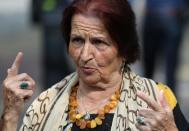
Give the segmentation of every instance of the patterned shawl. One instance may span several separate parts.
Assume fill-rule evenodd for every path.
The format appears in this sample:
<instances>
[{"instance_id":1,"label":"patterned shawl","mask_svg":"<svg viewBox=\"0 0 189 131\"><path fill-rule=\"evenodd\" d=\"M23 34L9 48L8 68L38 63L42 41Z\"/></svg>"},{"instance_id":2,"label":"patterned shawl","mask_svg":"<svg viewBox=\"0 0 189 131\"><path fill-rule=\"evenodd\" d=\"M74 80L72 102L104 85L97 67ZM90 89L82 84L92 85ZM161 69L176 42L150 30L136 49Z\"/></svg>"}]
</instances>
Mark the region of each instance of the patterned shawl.
<instances>
[{"instance_id":1,"label":"patterned shawl","mask_svg":"<svg viewBox=\"0 0 189 131\"><path fill-rule=\"evenodd\" d=\"M63 127L67 124L67 115L68 109L69 97L71 90L71 88L75 86L78 82L78 77L77 73L73 73L46 91L40 94L40 95L31 105L28 109L24 118L23 123L19 131L63 131ZM121 89L121 95L120 100L117 107L116 107L112 124L111 131L138 131L135 126L137 113L139 109L144 108L148 108L147 104L138 97L137 98L136 91L138 90L142 91L148 95L148 96L157 101L156 96L157 92L156 83L149 79L143 78L137 75L131 71L129 71L123 75L123 83Z\"/></svg>"}]
</instances>

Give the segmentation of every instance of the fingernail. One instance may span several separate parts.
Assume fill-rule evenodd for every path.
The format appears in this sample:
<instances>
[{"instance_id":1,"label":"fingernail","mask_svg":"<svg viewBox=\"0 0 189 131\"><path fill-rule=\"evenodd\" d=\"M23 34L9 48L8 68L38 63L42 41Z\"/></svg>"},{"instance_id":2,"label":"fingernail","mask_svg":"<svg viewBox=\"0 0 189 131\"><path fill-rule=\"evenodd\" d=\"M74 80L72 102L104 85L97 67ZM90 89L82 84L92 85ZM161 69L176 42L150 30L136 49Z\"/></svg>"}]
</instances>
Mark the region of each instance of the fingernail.
<instances>
[{"instance_id":1,"label":"fingernail","mask_svg":"<svg viewBox=\"0 0 189 131\"><path fill-rule=\"evenodd\" d=\"M24 54L20 51L20 52L17 53L20 55Z\"/></svg>"},{"instance_id":2,"label":"fingernail","mask_svg":"<svg viewBox=\"0 0 189 131\"><path fill-rule=\"evenodd\" d=\"M11 72L11 69L9 67L7 70L7 73Z\"/></svg>"}]
</instances>

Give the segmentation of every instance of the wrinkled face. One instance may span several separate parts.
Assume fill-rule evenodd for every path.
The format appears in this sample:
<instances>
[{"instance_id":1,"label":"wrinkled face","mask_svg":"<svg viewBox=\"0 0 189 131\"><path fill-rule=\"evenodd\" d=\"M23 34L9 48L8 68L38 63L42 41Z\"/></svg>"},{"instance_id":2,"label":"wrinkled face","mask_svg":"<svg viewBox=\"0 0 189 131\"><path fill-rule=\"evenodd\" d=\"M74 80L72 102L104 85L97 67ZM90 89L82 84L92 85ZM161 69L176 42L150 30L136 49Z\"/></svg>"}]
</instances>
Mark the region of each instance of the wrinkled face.
<instances>
[{"instance_id":1,"label":"wrinkled face","mask_svg":"<svg viewBox=\"0 0 189 131\"><path fill-rule=\"evenodd\" d=\"M118 50L116 45L112 40L109 35L107 31L100 20L100 19L94 17L90 17L82 15L76 15L72 18L71 29L71 33L69 47L69 52L71 56L76 64L78 74L80 79L85 82L90 84L94 84L101 81L102 82L108 82L112 77L112 75L120 73L120 71L122 60L120 56L118 54Z\"/></svg>"}]
</instances>

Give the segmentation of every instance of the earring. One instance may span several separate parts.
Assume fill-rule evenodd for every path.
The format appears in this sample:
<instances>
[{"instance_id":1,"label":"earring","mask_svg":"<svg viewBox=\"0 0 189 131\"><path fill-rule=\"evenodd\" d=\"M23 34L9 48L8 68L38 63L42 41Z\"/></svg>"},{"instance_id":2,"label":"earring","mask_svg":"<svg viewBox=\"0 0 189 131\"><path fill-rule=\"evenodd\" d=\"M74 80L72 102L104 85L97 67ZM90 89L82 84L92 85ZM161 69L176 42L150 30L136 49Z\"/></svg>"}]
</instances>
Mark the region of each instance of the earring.
<instances>
[{"instance_id":1,"label":"earring","mask_svg":"<svg viewBox=\"0 0 189 131\"><path fill-rule=\"evenodd\" d=\"M123 58L121 69L121 72L124 73L128 72L130 69L125 58Z\"/></svg>"},{"instance_id":2,"label":"earring","mask_svg":"<svg viewBox=\"0 0 189 131\"><path fill-rule=\"evenodd\" d=\"M123 58L120 70L123 74L124 70L125 64L126 63L125 60L126 62L125 58Z\"/></svg>"}]
</instances>

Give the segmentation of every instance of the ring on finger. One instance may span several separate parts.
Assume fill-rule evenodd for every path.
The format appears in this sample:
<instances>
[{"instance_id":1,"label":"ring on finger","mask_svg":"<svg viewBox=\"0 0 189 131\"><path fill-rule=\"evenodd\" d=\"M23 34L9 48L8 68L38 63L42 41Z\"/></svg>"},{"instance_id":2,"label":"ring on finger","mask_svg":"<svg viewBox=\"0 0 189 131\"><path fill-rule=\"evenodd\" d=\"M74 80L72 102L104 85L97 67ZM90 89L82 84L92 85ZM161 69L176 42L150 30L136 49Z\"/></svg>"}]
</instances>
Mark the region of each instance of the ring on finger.
<instances>
[{"instance_id":1,"label":"ring on finger","mask_svg":"<svg viewBox=\"0 0 189 131\"><path fill-rule=\"evenodd\" d=\"M145 122L145 118L142 116L137 116L136 120L139 125L146 125Z\"/></svg>"},{"instance_id":2,"label":"ring on finger","mask_svg":"<svg viewBox=\"0 0 189 131\"><path fill-rule=\"evenodd\" d=\"M29 85L28 83L23 81L23 83L22 81L19 87L21 88L19 89L26 89L30 86Z\"/></svg>"}]
</instances>

